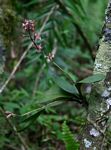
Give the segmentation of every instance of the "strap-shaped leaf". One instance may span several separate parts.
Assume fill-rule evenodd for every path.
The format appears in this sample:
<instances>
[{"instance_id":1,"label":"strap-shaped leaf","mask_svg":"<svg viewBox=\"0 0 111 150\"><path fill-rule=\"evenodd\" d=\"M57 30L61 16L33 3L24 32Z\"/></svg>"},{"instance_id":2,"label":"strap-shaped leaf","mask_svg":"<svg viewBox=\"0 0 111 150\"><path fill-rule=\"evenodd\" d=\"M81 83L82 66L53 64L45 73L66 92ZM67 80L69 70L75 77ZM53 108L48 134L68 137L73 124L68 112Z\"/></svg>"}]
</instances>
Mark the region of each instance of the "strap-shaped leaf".
<instances>
[{"instance_id":1,"label":"strap-shaped leaf","mask_svg":"<svg viewBox=\"0 0 111 150\"><path fill-rule=\"evenodd\" d=\"M95 74L93 75L88 77L78 82L81 83L91 83L98 82L105 79L105 76L102 74Z\"/></svg>"},{"instance_id":2,"label":"strap-shaped leaf","mask_svg":"<svg viewBox=\"0 0 111 150\"><path fill-rule=\"evenodd\" d=\"M55 79L54 77L54 82L63 90L69 93L74 94L79 94L77 88L76 89L75 85L71 85L69 82L64 79L60 77L56 77Z\"/></svg>"},{"instance_id":3,"label":"strap-shaped leaf","mask_svg":"<svg viewBox=\"0 0 111 150\"><path fill-rule=\"evenodd\" d=\"M38 93L37 100L38 98L37 103L43 103L46 102L44 103L52 101L56 99L66 98L70 97L67 93L60 89L61 88L56 85L53 85L51 88L43 93Z\"/></svg>"}]
</instances>

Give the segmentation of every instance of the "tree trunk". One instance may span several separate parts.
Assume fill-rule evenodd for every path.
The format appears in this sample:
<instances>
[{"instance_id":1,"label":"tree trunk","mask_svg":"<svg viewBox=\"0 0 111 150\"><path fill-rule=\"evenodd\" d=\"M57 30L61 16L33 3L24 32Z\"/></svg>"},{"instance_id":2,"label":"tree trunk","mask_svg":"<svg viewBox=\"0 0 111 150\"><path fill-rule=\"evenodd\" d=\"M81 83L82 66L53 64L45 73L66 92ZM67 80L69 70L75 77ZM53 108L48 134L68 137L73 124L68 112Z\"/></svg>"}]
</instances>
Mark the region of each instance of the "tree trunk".
<instances>
[{"instance_id":1,"label":"tree trunk","mask_svg":"<svg viewBox=\"0 0 111 150\"><path fill-rule=\"evenodd\" d=\"M81 141L80 150L111 150L111 143L110 138L108 138L109 131L111 127L110 121L111 109L111 0L109 0L105 15L106 15L105 20L105 22L103 30L103 36L101 40L100 41L99 47L96 58L95 63L94 72L92 73L96 74L100 73L105 75L105 77L106 77L104 81L101 81L92 85L92 89L89 100L89 106L88 111L87 122L84 129L81 137Z\"/></svg>"},{"instance_id":2,"label":"tree trunk","mask_svg":"<svg viewBox=\"0 0 111 150\"><path fill-rule=\"evenodd\" d=\"M16 0L15 1L11 0L0 0L0 58L3 62L3 58L2 60L1 57L3 54L3 49L5 49L5 54L6 58L5 69L8 71L12 70L9 65L11 61L11 64L13 64L15 63L17 58L20 53L21 49L21 44L20 33L21 31L19 23L21 18L20 18L19 14L18 16L15 10L15 7L14 2L15 4ZM1 60L0 62L1 64Z\"/></svg>"}]
</instances>

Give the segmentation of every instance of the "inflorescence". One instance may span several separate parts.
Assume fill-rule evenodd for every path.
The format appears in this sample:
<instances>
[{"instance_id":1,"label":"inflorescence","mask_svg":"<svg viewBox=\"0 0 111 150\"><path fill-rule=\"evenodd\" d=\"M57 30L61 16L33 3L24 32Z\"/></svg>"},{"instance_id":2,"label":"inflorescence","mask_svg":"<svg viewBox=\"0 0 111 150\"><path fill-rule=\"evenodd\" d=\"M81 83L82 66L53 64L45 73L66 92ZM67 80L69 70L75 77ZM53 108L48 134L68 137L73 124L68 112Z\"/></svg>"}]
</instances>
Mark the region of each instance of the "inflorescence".
<instances>
[{"instance_id":1,"label":"inflorescence","mask_svg":"<svg viewBox=\"0 0 111 150\"><path fill-rule=\"evenodd\" d=\"M37 51L38 52L40 53L40 51L41 53L43 48L41 43L42 41L40 34L35 32L35 22L32 20L26 20L26 18L22 24L22 26L26 33L28 33L28 35L33 44L33 45ZM50 53L46 56L47 55L43 56L47 59L46 60L48 63L51 62L54 57L54 55L52 51L51 53Z\"/></svg>"}]
</instances>

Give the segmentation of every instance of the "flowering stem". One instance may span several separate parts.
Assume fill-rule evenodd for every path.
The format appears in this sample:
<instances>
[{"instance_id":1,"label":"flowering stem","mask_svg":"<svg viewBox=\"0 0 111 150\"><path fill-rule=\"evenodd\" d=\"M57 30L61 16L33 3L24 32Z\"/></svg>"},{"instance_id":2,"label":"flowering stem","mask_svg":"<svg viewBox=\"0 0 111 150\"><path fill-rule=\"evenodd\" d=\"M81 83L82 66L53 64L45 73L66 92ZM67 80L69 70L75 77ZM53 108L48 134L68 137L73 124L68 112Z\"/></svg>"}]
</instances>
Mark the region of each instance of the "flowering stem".
<instances>
[{"instance_id":1,"label":"flowering stem","mask_svg":"<svg viewBox=\"0 0 111 150\"><path fill-rule=\"evenodd\" d=\"M28 32L30 39L34 45L38 52L37 45L38 44L36 44L34 39L32 37L30 31L28 31Z\"/></svg>"},{"instance_id":2,"label":"flowering stem","mask_svg":"<svg viewBox=\"0 0 111 150\"><path fill-rule=\"evenodd\" d=\"M10 81L13 77L16 71L20 65L22 61L25 57L28 52L32 46L33 44L33 42L31 42L20 58L16 65L12 71L10 75L3 85L0 89L0 95L2 93ZM43 24L40 30L39 35L41 34L44 29L45 26L48 20L55 8L56 7L52 7L50 11Z\"/></svg>"}]
</instances>

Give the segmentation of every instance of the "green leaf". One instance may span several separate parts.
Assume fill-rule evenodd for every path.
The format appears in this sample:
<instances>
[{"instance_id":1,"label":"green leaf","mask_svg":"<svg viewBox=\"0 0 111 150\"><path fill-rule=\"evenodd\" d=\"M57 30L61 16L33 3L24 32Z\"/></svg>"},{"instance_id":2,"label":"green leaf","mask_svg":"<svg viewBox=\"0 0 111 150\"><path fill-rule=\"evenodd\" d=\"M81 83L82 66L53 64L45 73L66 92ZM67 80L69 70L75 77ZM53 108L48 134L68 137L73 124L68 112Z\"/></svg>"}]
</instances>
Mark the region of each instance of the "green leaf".
<instances>
[{"instance_id":1,"label":"green leaf","mask_svg":"<svg viewBox=\"0 0 111 150\"><path fill-rule=\"evenodd\" d=\"M95 74L93 75L88 77L78 82L81 83L91 83L98 82L105 79L105 76L102 74Z\"/></svg>"},{"instance_id":2,"label":"green leaf","mask_svg":"<svg viewBox=\"0 0 111 150\"><path fill-rule=\"evenodd\" d=\"M37 109L30 111L32 112L25 113L27 114L22 115L22 117L27 115L30 114L29 116L22 120L22 122L27 122L34 119L35 121L36 119L43 111L45 107L42 107Z\"/></svg>"},{"instance_id":3,"label":"green leaf","mask_svg":"<svg viewBox=\"0 0 111 150\"><path fill-rule=\"evenodd\" d=\"M63 103L63 101L55 101L53 102L52 102L39 108L35 109L24 114L20 116L18 116L22 119L21 124L24 124L25 122L25 126L20 129L18 129L18 132L20 132L26 129L35 122L38 117L46 110L51 107L53 107L59 105Z\"/></svg>"},{"instance_id":4,"label":"green leaf","mask_svg":"<svg viewBox=\"0 0 111 150\"><path fill-rule=\"evenodd\" d=\"M40 93L38 93L37 100L38 98L37 103L42 103L52 101L56 99L63 98L61 99L71 97L69 95L60 89L61 88L56 85L53 86L47 91Z\"/></svg>"},{"instance_id":5,"label":"green leaf","mask_svg":"<svg viewBox=\"0 0 111 150\"><path fill-rule=\"evenodd\" d=\"M60 77L56 77L55 79L54 77L54 82L62 89L67 92L73 94L79 94L77 88L76 89L75 85L71 85L69 82L64 79Z\"/></svg>"},{"instance_id":6,"label":"green leaf","mask_svg":"<svg viewBox=\"0 0 111 150\"><path fill-rule=\"evenodd\" d=\"M30 2L25 4L22 4L23 7L28 7L32 5L36 5L34 4L38 3L37 0L34 0Z\"/></svg>"},{"instance_id":7,"label":"green leaf","mask_svg":"<svg viewBox=\"0 0 111 150\"><path fill-rule=\"evenodd\" d=\"M31 120L36 120L36 119L44 110L49 108L52 107L59 105L64 102L62 101L56 101L52 102L39 108L33 110L26 113L22 115L21 114L21 119L25 117L27 117L21 121L23 122L27 122Z\"/></svg>"},{"instance_id":8,"label":"green leaf","mask_svg":"<svg viewBox=\"0 0 111 150\"><path fill-rule=\"evenodd\" d=\"M28 120L30 121L21 122L22 127L20 127L17 131L17 132L21 132L25 130L31 126L32 124L33 126L33 124L37 118L38 116L39 118L39 114L37 117L37 115L32 117L34 118L32 120L32 118Z\"/></svg>"}]
</instances>

